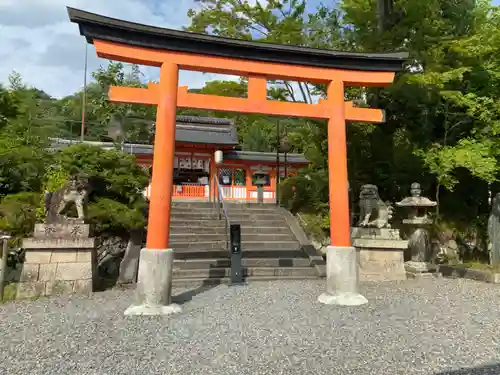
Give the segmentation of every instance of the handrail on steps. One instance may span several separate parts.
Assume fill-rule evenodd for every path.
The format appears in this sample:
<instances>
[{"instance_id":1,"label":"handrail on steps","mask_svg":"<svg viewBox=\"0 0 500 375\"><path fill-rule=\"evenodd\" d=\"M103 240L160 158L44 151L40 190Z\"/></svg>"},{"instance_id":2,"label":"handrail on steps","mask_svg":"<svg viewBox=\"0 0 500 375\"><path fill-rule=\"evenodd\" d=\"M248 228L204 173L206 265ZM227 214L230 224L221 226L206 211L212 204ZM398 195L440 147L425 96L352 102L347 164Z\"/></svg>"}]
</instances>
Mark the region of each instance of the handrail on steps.
<instances>
[{"instance_id":1,"label":"handrail on steps","mask_svg":"<svg viewBox=\"0 0 500 375\"><path fill-rule=\"evenodd\" d=\"M226 244L226 248L229 252L229 226L230 222L229 220L227 206L225 202L221 187L217 178L215 178L215 183L216 187L214 203L217 209L217 214L218 220L221 220L224 215L225 228Z\"/></svg>"}]
</instances>

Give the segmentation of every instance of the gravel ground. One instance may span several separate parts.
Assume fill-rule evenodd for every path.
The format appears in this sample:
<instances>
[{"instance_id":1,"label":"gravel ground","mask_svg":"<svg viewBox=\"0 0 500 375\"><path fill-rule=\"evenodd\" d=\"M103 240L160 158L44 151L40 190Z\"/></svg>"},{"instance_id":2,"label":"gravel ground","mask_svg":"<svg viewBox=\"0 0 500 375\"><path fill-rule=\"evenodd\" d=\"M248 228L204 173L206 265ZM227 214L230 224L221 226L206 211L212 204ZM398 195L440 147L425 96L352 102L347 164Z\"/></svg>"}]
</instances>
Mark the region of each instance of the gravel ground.
<instances>
[{"instance_id":1,"label":"gravel ground","mask_svg":"<svg viewBox=\"0 0 500 375\"><path fill-rule=\"evenodd\" d=\"M133 299L133 290L117 290L96 294L90 298L54 298L0 305L0 374L16 375L127 374L237 375L354 374L405 374L473 375L500 374L500 286L465 280L439 280L392 282L362 285L362 292L369 300L369 305L355 308L340 308L318 304L315 299L323 291L324 281L308 281L255 283L240 287L217 286L190 290L175 289L184 309L181 314L169 317L124 317L123 312Z\"/></svg>"}]
</instances>

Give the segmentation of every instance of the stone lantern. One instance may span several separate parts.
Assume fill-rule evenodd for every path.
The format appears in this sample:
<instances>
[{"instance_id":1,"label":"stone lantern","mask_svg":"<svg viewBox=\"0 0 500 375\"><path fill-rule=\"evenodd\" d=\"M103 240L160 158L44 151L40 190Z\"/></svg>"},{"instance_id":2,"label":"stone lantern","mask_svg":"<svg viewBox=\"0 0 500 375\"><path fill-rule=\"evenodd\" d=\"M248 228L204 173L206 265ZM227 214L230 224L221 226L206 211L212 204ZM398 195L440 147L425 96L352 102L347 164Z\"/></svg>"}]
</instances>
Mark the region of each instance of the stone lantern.
<instances>
[{"instance_id":1,"label":"stone lantern","mask_svg":"<svg viewBox=\"0 0 500 375\"><path fill-rule=\"evenodd\" d=\"M437 202L421 196L421 188L419 183L412 183L410 192L411 196L405 198L401 201L396 203L397 207L402 207L406 209L408 213L407 218L403 220L403 224L409 229L409 240L408 247L410 258L405 264L406 271L413 275L433 272L437 269L436 265L432 264L433 256L431 248L429 229L433 222L428 216L428 208L437 207Z\"/></svg>"}]
</instances>

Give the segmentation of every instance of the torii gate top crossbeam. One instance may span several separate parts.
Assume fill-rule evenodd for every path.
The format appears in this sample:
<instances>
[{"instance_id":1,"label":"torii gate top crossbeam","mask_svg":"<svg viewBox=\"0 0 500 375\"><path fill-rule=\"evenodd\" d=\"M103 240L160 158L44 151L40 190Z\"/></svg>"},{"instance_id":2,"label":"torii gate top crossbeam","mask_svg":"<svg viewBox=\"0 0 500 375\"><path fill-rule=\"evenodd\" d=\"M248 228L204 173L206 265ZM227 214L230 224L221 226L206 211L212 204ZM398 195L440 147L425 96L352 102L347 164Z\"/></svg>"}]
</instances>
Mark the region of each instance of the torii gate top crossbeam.
<instances>
[{"instance_id":1,"label":"torii gate top crossbeam","mask_svg":"<svg viewBox=\"0 0 500 375\"><path fill-rule=\"evenodd\" d=\"M100 57L146 65L161 66L166 57L160 52L169 51L170 58L182 69L231 74L237 69L216 64L223 58L234 61L240 59L253 62L254 74L268 74L274 78L293 79L313 82L328 83L332 78L332 71L350 71L354 73L341 78L346 85L384 85L392 82L394 72L400 71L408 56L407 53L378 54L374 53L352 53L288 45L280 45L234 39L149 26L107 17L71 8L67 10L71 21L79 25L81 35L85 36L88 42L102 41L120 45L125 48L128 46L149 51L146 61L143 56L127 56L126 50L120 50L118 54L99 53ZM203 61L196 66L190 66L188 60L193 55L198 55ZM288 75L282 65L288 65L293 71Z\"/></svg>"}]
</instances>

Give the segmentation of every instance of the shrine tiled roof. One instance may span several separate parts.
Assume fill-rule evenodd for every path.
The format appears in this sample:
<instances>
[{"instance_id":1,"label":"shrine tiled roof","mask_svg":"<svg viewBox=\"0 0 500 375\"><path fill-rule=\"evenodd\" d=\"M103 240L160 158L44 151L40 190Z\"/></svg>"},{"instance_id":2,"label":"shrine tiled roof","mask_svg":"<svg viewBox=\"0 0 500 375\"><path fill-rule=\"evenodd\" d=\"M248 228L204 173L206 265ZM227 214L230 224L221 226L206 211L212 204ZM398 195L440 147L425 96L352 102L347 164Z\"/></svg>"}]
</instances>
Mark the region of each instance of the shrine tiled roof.
<instances>
[{"instance_id":1,"label":"shrine tiled roof","mask_svg":"<svg viewBox=\"0 0 500 375\"><path fill-rule=\"evenodd\" d=\"M244 151L230 150L224 152L224 160L241 160L258 162L275 163L277 162L277 154L274 152L264 152ZM310 164L303 154L291 153L286 153L286 162L292 164ZM280 163L285 163L285 154L280 152L279 157Z\"/></svg>"},{"instance_id":2,"label":"shrine tiled roof","mask_svg":"<svg viewBox=\"0 0 500 375\"><path fill-rule=\"evenodd\" d=\"M176 133L176 141L179 142L204 144L216 146L238 146L238 141L235 125L233 120L225 118L202 117L192 116L177 116ZM243 160L257 162L272 163L276 162L276 153L272 152L259 152L232 150L224 150L224 160ZM153 154L153 146L149 144L129 143L125 142L124 144L119 146L124 153L142 156L148 156ZM73 140L57 138L51 138L51 150L58 150L69 146L82 143L80 140ZM286 157L287 162L293 164L309 164L308 160L302 154L288 153ZM84 141L84 144L92 145L106 149L116 149L117 145L113 142L109 141ZM282 152L279 157L282 164L285 160L285 156Z\"/></svg>"},{"instance_id":3,"label":"shrine tiled roof","mask_svg":"<svg viewBox=\"0 0 500 375\"><path fill-rule=\"evenodd\" d=\"M176 131L176 141L195 144L205 144L227 146L234 146L238 145L238 139L236 130L233 120L224 118L201 117L193 116L177 116ZM152 154L152 146L148 144L139 144L125 143L123 148L124 152L136 154ZM67 145L81 143L77 140L53 139L52 148L61 148ZM90 141L85 144L94 144L108 148L114 148L113 142L94 142Z\"/></svg>"},{"instance_id":4,"label":"shrine tiled roof","mask_svg":"<svg viewBox=\"0 0 500 375\"><path fill-rule=\"evenodd\" d=\"M260 163L275 164L277 160L277 154L274 152L261 152L230 150L226 150L224 153L224 160L231 160L250 161ZM153 145L143 144L124 143L121 150L125 153L140 156L153 156ZM287 153L285 158L285 153L280 153L279 156L280 163L284 163L285 161L290 164L310 164L303 154L291 153ZM52 138L51 150L58 150L69 146L82 143L78 140L71 140L56 138ZM106 149L116 149L116 145L112 142L105 142L85 141L84 144L92 145Z\"/></svg>"},{"instance_id":5,"label":"shrine tiled roof","mask_svg":"<svg viewBox=\"0 0 500 375\"><path fill-rule=\"evenodd\" d=\"M176 142L183 142L201 144L234 145L238 145L238 139L233 120L221 118L202 117L190 116L177 116L176 133Z\"/></svg>"}]
</instances>

